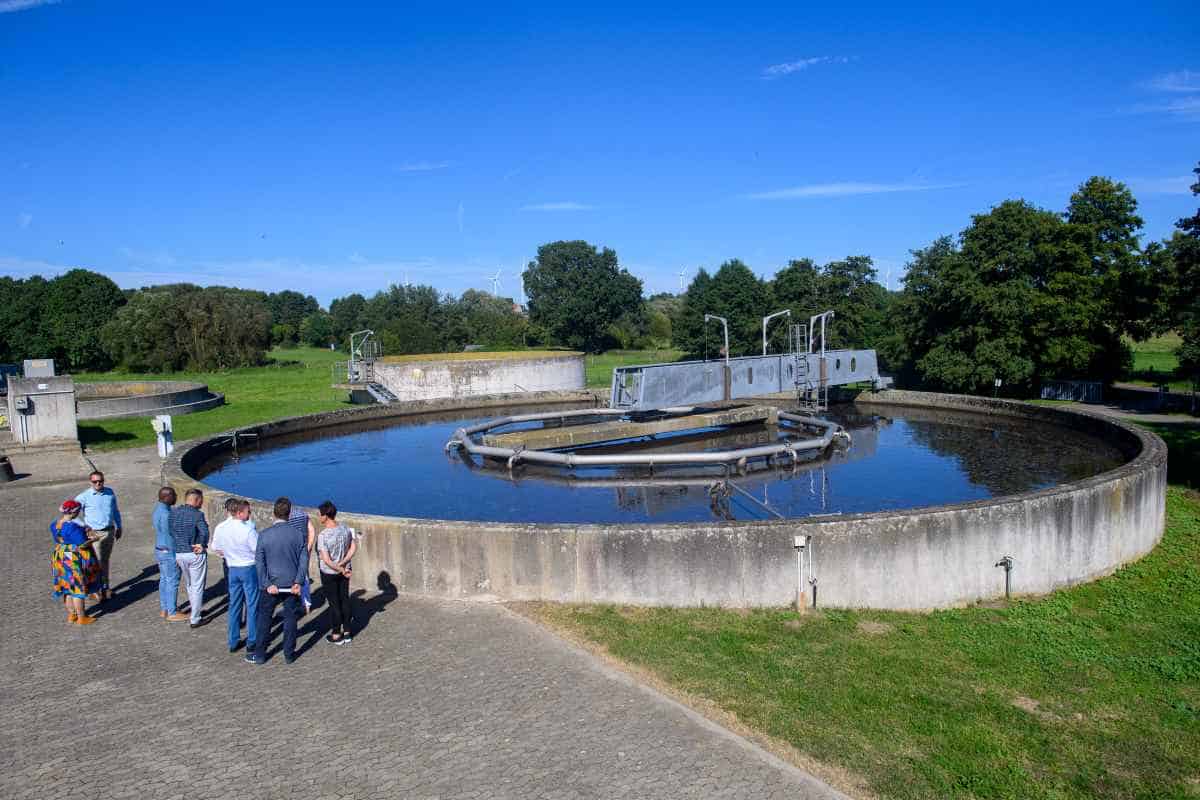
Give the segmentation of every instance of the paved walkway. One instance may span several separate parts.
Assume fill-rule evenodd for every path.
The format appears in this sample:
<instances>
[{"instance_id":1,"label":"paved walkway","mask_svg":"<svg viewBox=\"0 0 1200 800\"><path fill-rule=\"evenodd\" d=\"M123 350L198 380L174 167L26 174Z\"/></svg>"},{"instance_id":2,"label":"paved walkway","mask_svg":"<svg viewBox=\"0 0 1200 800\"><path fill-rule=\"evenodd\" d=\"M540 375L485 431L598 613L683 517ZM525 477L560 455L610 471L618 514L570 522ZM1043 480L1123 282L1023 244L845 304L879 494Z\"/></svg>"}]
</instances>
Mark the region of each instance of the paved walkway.
<instances>
[{"instance_id":1,"label":"paved walkway","mask_svg":"<svg viewBox=\"0 0 1200 800\"><path fill-rule=\"evenodd\" d=\"M83 488L81 484L45 485L54 476L31 475L44 484L0 487L0 773L4 798L138 798L406 798L786 798L831 796L829 788L678 706L609 672L589 657L501 607L446 603L377 595L358 598L360 634L347 648L324 643L325 609L302 619L300 658L290 667L278 655L258 668L227 652L219 564L211 562L207 604L214 622L196 630L159 620L149 517L158 481L158 460L151 449L94 456L121 498L127 529L112 558L118 596L90 627L69 626L49 591L49 525L60 502Z\"/></svg>"},{"instance_id":2,"label":"paved walkway","mask_svg":"<svg viewBox=\"0 0 1200 800\"><path fill-rule=\"evenodd\" d=\"M1126 421L1153 424L1173 425L1183 427L1200 427L1200 417L1179 413L1166 414L1127 408L1116 404L1089 404L1073 402L1063 404L1062 407L1077 409L1087 412L1103 415Z\"/></svg>"}]
</instances>

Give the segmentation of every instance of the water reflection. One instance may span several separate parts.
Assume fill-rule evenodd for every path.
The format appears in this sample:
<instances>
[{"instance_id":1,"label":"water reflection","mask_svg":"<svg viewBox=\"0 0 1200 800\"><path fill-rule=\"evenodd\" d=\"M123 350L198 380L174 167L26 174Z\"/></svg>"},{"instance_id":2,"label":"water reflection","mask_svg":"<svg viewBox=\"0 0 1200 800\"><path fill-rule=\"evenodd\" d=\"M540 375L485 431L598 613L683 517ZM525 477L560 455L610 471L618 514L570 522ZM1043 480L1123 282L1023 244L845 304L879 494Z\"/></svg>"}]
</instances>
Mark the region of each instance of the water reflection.
<instances>
[{"instance_id":1,"label":"water reflection","mask_svg":"<svg viewBox=\"0 0 1200 800\"><path fill-rule=\"evenodd\" d=\"M217 459L205 466L204 480L229 491L265 499L285 494L308 506L330 497L345 509L369 513L450 519L545 522L705 521L715 518L759 519L873 511L973 500L1034 489L1095 474L1122 462L1118 449L1091 437L1048 425L951 412L887 407L845 406L828 415L851 432L850 450L811 455L799 463L754 464L749 474L729 476L738 488L715 500L710 489L725 476L721 467L680 471L629 467L567 471L525 464L510 473L503 465L476 462L460 453L444 454L444 444L456 428L480 419L480 412L431 415L400 425L379 422L352 428L331 429L265 442L261 450L242 451L240 460ZM614 451L634 448L658 452L755 446L773 441L782 434L774 426L753 426L708 436L682 435L592 449ZM542 409L497 409L489 417Z\"/></svg>"}]
</instances>

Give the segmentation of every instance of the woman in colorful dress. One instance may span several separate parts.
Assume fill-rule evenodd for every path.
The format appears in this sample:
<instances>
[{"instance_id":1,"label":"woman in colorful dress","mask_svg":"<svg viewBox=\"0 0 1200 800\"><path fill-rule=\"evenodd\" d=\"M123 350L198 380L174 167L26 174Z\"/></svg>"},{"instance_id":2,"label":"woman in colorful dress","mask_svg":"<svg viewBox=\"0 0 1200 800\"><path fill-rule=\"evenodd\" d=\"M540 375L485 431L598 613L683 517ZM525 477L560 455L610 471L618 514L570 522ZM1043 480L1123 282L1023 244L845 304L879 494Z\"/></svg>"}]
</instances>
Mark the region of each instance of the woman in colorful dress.
<instances>
[{"instance_id":1,"label":"woman in colorful dress","mask_svg":"<svg viewBox=\"0 0 1200 800\"><path fill-rule=\"evenodd\" d=\"M76 500L67 500L60 507L61 517L49 526L55 545L52 557L54 596L62 598L67 609L67 622L83 625L92 624L96 619L84 614L84 600L87 595L99 591L101 579L100 564L90 544L97 538L89 535L89 530L76 520L83 507Z\"/></svg>"}]
</instances>

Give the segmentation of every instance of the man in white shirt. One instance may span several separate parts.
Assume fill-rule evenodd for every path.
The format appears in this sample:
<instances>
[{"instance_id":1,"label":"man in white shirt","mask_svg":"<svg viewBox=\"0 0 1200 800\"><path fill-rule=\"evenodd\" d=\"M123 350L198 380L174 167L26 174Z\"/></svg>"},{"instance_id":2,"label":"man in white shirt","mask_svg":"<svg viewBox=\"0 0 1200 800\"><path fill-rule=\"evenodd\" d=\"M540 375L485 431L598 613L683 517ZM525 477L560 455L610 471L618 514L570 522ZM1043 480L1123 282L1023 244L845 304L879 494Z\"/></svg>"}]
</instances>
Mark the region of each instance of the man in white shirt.
<instances>
[{"instance_id":1,"label":"man in white shirt","mask_svg":"<svg viewBox=\"0 0 1200 800\"><path fill-rule=\"evenodd\" d=\"M224 558L228 570L227 581L229 596L227 615L229 652L234 653L239 645L241 616L245 609L247 636L247 652L255 652L256 621L259 590L255 559L258 540L257 530L250 520L251 505L247 500L231 498L226 504L228 518L217 526L209 547Z\"/></svg>"}]
</instances>

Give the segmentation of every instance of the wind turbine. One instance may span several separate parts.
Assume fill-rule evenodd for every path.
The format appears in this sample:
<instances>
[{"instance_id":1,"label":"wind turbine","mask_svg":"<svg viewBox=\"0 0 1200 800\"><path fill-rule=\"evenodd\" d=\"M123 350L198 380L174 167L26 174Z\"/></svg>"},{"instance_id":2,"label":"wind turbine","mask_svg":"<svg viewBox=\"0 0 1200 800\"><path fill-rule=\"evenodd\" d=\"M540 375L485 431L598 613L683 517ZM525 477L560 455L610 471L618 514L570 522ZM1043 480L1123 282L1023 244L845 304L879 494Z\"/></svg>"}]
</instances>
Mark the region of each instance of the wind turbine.
<instances>
[{"instance_id":1,"label":"wind turbine","mask_svg":"<svg viewBox=\"0 0 1200 800\"><path fill-rule=\"evenodd\" d=\"M686 268L681 268L678 274L679 279L679 283L680 293L684 292L684 283L686 272Z\"/></svg>"},{"instance_id":2,"label":"wind turbine","mask_svg":"<svg viewBox=\"0 0 1200 800\"><path fill-rule=\"evenodd\" d=\"M492 289L492 294L498 297L499 295L501 269L497 269L495 275L491 277Z\"/></svg>"}]
</instances>

